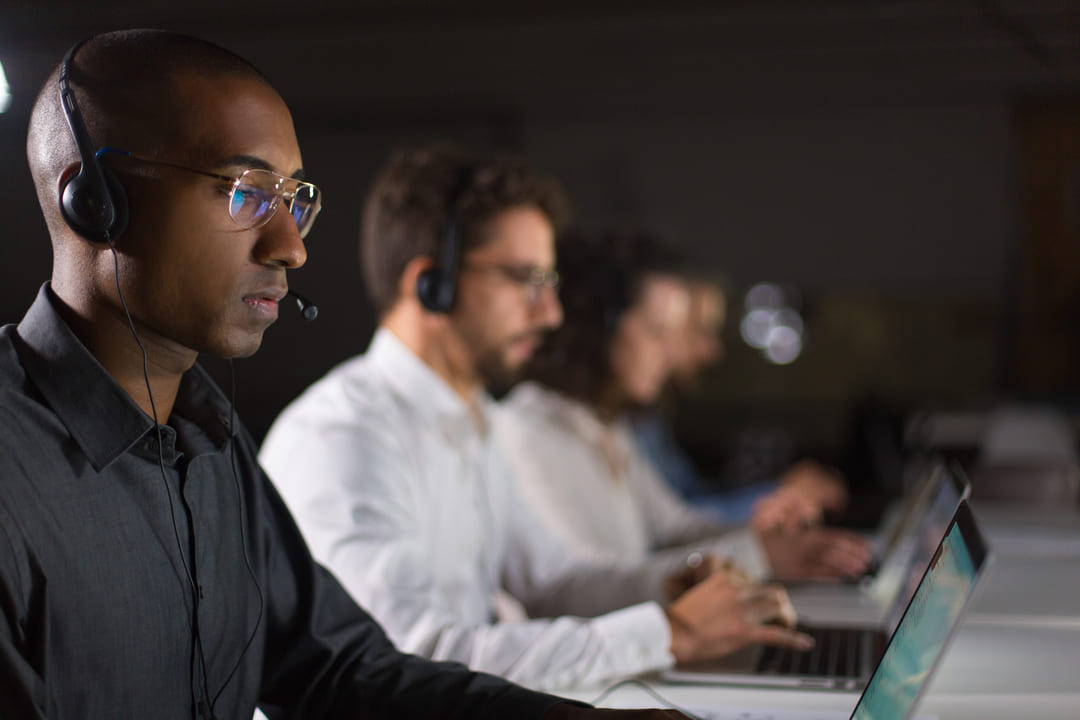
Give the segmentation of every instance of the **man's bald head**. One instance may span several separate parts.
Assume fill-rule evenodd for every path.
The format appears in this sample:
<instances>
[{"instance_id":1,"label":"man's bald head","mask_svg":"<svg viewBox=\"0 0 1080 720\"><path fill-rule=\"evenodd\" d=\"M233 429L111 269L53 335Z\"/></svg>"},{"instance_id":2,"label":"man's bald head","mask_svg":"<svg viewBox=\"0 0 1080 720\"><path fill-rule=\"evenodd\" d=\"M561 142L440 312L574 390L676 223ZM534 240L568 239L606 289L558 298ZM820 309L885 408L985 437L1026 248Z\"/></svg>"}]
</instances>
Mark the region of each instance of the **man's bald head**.
<instances>
[{"instance_id":1,"label":"man's bald head","mask_svg":"<svg viewBox=\"0 0 1080 720\"><path fill-rule=\"evenodd\" d=\"M68 78L94 147L118 147L136 152L166 156L179 163L198 157L200 138L191 136L189 119L204 109L187 90L197 85L189 80L239 77L270 85L264 76L245 60L224 49L197 38L159 30L130 30L97 35L80 46L71 64ZM61 106L58 81L59 65L49 76L37 98L30 120L27 143L27 156L41 206L54 243L67 232L59 211L58 179L65 168L80 159Z\"/></svg>"}]
</instances>

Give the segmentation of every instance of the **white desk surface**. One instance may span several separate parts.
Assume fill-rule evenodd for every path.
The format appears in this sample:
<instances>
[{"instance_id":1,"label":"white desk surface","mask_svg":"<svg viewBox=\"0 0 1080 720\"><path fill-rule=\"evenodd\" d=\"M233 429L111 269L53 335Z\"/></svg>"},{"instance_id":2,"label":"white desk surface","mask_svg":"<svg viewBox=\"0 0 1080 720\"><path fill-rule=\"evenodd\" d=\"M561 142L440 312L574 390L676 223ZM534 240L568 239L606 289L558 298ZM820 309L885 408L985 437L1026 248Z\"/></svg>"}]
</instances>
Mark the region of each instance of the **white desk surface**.
<instances>
[{"instance_id":1,"label":"white desk surface","mask_svg":"<svg viewBox=\"0 0 1080 720\"><path fill-rule=\"evenodd\" d=\"M1000 692L983 694L979 696L935 693L927 697L920 705L917 716L935 716L941 720L1076 720L1080 714L1080 692L1043 693L1037 694ZM721 708L751 708L759 710L825 710L851 713L858 696L853 694L804 691L769 691L750 689L660 685L652 687L666 698L686 707ZM627 686L617 690L601 706L632 708L663 707L641 688ZM599 693L572 693L575 699L589 701Z\"/></svg>"},{"instance_id":2,"label":"white desk surface","mask_svg":"<svg viewBox=\"0 0 1080 720\"><path fill-rule=\"evenodd\" d=\"M942 720L1010 720L1034 718L1041 720L1080 720L1080 543L1080 518L1080 508L1052 509L982 504L975 505L975 513L993 549L996 536L1000 547L975 600L920 705L919 714L936 716ZM858 698L856 694L827 691L803 691L662 683L653 677L643 679L666 699L685 707L716 707L850 712ZM808 620L866 622L881 618L883 609L866 594L851 586L803 586L792 590L792 597L802 616ZM608 707L657 707L661 704L639 687L623 685L601 703ZM603 691L603 687L570 692L569 696L589 702Z\"/></svg>"},{"instance_id":3,"label":"white desk surface","mask_svg":"<svg viewBox=\"0 0 1080 720\"><path fill-rule=\"evenodd\" d=\"M920 707L919 714L937 715L942 720L1011 720L1035 718L1042 720L1077 720L1080 716L1080 629L990 626L965 622L950 648ZM857 700L857 694L828 691L805 691L662 683L652 678L643 679L664 698L682 706L850 711ZM601 703L606 707L657 707L661 704L637 686L622 686ZM586 701L596 698L604 688L573 691L569 696Z\"/></svg>"}]
</instances>

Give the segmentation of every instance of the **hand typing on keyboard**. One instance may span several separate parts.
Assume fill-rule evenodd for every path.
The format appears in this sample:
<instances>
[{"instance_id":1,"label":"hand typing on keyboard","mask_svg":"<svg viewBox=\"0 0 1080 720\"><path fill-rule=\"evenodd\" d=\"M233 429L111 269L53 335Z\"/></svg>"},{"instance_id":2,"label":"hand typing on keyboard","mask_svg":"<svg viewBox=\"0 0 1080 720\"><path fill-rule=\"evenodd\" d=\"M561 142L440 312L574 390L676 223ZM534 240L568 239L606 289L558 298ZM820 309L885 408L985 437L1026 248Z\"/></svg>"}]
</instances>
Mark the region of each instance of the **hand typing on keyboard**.
<instances>
[{"instance_id":1,"label":"hand typing on keyboard","mask_svg":"<svg viewBox=\"0 0 1080 720\"><path fill-rule=\"evenodd\" d=\"M797 533L774 531L758 534L771 566L773 577L782 580L836 579L861 576L867 569L872 559L871 546L867 541L846 530L823 527L812 527Z\"/></svg>"},{"instance_id":2,"label":"hand typing on keyboard","mask_svg":"<svg viewBox=\"0 0 1080 720\"><path fill-rule=\"evenodd\" d=\"M679 664L719 658L755 643L805 650L814 646L811 637L794 629L795 614L785 591L779 586L753 584L740 569L721 565L718 569L689 589L664 609L671 628L671 651Z\"/></svg>"},{"instance_id":3,"label":"hand typing on keyboard","mask_svg":"<svg viewBox=\"0 0 1080 720\"><path fill-rule=\"evenodd\" d=\"M781 487L754 503L751 524L754 529L762 533L772 531L797 532L820 522L825 511L840 511L847 505L848 496L843 479L838 472L813 461L804 460L789 468L781 478Z\"/></svg>"}]
</instances>

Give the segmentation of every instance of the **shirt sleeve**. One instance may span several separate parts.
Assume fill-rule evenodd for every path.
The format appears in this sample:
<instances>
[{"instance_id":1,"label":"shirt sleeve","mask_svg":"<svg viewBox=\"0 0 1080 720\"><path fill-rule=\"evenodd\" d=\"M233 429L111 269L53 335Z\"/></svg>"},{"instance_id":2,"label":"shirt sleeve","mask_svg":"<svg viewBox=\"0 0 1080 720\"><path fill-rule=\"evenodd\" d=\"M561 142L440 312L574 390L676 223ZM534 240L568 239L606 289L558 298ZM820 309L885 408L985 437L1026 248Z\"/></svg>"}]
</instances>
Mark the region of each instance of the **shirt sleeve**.
<instances>
[{"instance_id":1,"label":"shirt sleeve","mask_svg":"<svg viewBox=\"0 0 1080 720\"><path fill-rule=\"evenodd\" d=\"M313 560L286 507L251 456L245 475L256 477L256 486L251 498L259 509L258 555L262 561L266 632L260 709L272 720L288 717L323 718L448 718L541 718L548 708L562 699L524 689L501 678L473 671L458 663L439 663L397 651L377 622L354 602L331 574Z\"/></svg>"},{"instance_id":2,"label":"shirt sleeve","mask_svg":"<svg viewBox=\"0 0 1080 720\"><path fill-rule=\"evenodd\" d=\"M43 657L35 657L34 646L40 644L26 634L26 630L36 624L30 621L28 604L25 595L30 565L10 533L15 526L4 507L0 506L0 697L2 701L4 718L27 720L49 717L46 686L43 677L44 668L40 667Z\"/></svg>"},{"instance_id":3,"label":"shirt sleeve","mask_svg":"<svg viewBox=\"0 0 1080 720\"><path fill-rule=\"evenodd\" d=\"M391 637L402 649L436 659L462 662L476 670L493 673L531 687L544 689L597 684L609 679L667 667L671 664L669 626L660 607L650 601L596 618L564 617L495 624L484 608L464 607L442 591L432 549L425 547L421 510L430 500L417 495L420 486L411 475L420 472L406 433L395 431L384 417L336 423L281 419L262 450L262 458L275 482L282 489L316 556L330 568L353 597L379 619ZM626 583L642 583L636 576Z\"/></svg>"},{"instance_id":4,"label":"shirt sleeve","mask_svg":"<svg viewBox=\"0 0 1080 720\"><path fill-rule=\"evenodd\" d=\"M769 564L761 543L751 529L730 529L715 522L705 514L692 508L669 488L643 453L636 447L631 433L624 427L621 432L627 446L628 468L628 481L637 503L644 515L654 550L662 551L662 555L685 557L687 553L698 550L735 560L754 578L763 578L769 573Z\"/></svg>"}]
</instances>

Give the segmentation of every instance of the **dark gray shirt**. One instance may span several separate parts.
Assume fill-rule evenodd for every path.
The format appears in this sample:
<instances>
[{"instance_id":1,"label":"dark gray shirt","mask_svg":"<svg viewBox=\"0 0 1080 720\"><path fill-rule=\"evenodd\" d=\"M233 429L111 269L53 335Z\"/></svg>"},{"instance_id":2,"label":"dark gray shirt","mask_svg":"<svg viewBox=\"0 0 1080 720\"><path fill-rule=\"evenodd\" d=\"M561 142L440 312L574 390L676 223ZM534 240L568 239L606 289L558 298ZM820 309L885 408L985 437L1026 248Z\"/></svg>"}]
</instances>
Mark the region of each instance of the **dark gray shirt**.
<instances>
[{"instance_id":1,"label":"dark gray shirt","mask_svg":"<svg viewBox=\"0 0 1080 720\"><path fill-rule=\"evenodd\" d=\"M230 405L198 365L185 375L169 424L162 427L165 479L162 475L154 425L88 352L55 310L59 302L46 284L20 325L0 327L0 718L194 718L200 699L211 698L217 718L249 719L257 703L270 718L539 717L556 699L453 664L432 662L397 652L374 620L355 605L332 576L312 560L292 520L255 459L255 444L242 427L230 434Z\"/></svg>"}]
</instances>

